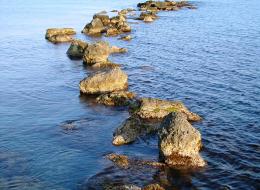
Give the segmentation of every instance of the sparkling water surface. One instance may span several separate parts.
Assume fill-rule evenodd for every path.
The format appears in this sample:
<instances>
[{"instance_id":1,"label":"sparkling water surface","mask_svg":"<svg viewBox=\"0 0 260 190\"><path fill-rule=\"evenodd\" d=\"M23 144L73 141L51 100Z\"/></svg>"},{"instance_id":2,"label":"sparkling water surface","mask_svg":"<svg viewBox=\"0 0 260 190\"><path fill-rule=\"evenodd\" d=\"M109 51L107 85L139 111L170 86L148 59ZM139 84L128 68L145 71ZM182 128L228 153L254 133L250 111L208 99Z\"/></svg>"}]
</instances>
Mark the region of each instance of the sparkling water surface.
<instances>
[{"instance_id":1,"label":"sparkling water surface","mask_svg":"<svg viewBox=\"0 0 260 190\"><path fill-rule=\"evenodd\" d=\"M54 1L48 0L44 1L0 0L0 7L0 72L0 189L81 189L89 178L101 172L114 176L115 169L108 169L112 164L104 159L104 154L111 152L121 153L146 159L157 159L158 153L156 137L141 139L130 145L115 148L111 143L113 131L129 115L126 110L119 108L111 108L95 104L92 100L79 96L78 84L81 79L93 72L82 65L82 61L72 61L66 55L69 44L54 45L44 40L45 30L52 27L73 27L78 31L77 38L89 41L101 40L82 35L80 32L86 23L90 21L94 13L107 10L135 7L140 0L83 0L72 1L66 0ZM198 10L183 10L175 12L159 12L160 19L148 24L131 20L133 40L129 42L121 41L116 38L101 38L115 45L128 48L128 53L110 57L113 62L120 63L129 76L130 90L141 96L183 101L186 106L203 117L203 121L193 125L202 133L204 147L201 153L208 164L203 170L183 173L173 172L169 174L174 189L259 189L260 179L260 16L260 1L256 0L206 0L192 2L198 6ZM68 122L76 125L76 130L66 131L61 127ZM133 174L130 179L144 185L150 182L148 178L138 182Z\"/></svg>"}]
</instances>

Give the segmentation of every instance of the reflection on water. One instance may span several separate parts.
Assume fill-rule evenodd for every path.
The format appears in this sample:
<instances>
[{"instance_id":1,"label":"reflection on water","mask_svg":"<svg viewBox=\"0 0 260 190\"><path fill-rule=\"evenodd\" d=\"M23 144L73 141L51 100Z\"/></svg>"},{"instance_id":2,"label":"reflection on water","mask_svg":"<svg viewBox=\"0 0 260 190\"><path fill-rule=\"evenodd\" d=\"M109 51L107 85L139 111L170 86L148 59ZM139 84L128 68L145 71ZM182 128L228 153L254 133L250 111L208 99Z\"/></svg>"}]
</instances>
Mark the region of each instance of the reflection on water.
<instances>
[{"instance_id":1,"label":"reflection on water","mask_svg":"<svg viewBox=\"0 0 260 190\"><path fill-rule=\"evenodd\" d=\"M259 189L260 179L259 153L260 135L259 130L260 122L260 56L260 37L259 33L260 25L259 0L248 1L236 0L223 1L219 0L209 0L193 2L198 6L198 10L185 10L159 13L160 18L151 24L133 23L132 41L127 42L112 38L103 37L96 39L84 36L80 32L86 23L90 21L93 14L97 12L135 6L139 0L79 1L64 0L55 2L49 0L42 2L18 0L14 1L0 0L0 20L3 25L0 31L0 82L0 189L81 189L97 180L101 183L104 177L119 183L127 182L142 186L151 182L167 183L166 187L177 189ZM126 171L120 170L104 159L102 155L112 152L120 153L156 161L158 154L156 137L152 136L122 147L114 147L111 143L113 131L128 117L127 111L121 108L114 108L97 105L93 99L80 96L78 86L80 80L94 71L83 66L81 61L71 60L65 55L69 44L53 45L44 39L45 30L50 27L73 27L79 32L75 37L90 41L101 39L106 40L115 45L128 48L128 53L120 55L111 55L111 61L122 64L122 68L129 76L130 90L135 92L140 96L149 96L172 100L181 100L193 111L203 116L203 121L193 125L202 132L204 148L202 154L209 164L205 169L198 171L169 171L137 170L129 178Z\"/></svg>"}]
</instances>

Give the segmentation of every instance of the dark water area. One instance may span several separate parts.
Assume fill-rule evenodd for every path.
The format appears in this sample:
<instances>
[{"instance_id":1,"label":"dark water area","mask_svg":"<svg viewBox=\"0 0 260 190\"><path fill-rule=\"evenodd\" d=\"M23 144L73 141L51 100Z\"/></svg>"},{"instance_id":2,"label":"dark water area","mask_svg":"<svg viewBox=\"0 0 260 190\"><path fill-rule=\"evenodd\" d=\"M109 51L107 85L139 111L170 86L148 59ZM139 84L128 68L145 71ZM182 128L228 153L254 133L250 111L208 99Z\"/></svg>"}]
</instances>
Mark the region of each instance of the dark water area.
<instances>
[{"instance_id":1,"label":"dark water area","mask_svg":"<svg viewBox=\"0 0 260 190\"><path fill-rule=\"evenodd\" d=\"M121 171L104 158L104 154L114 152L151 160L156 160L158 156L157 142L156 137L141 139L130 145L115 148L111 143L113 131L129 116L125 109L107 107L95 104L92 100L79 96L78 82L93 71L83 67L82 61L72 61L66 55L69 44L54 45L44 40L45 30L52 27L73 27L78 31L77 38L89 41L101 40L81 35L80 31L91 19L93 14L99 11L135 7L139 0L112 0L42 1L0 0L0 72L0 189L84 189L87 182L93 180L93 176L106 176L112 180L116 179L139 185L145 185L153 181L157 182L160 175L158 171L148 170L143 174L133 171ZM206 0L192 2L198 6L198 10L183 10L175 12L159 12L160 18L151 24L132 24L134 40L127 42L121 41L116 38L101 37L113 45L129 48L128 54L112 55L111 60L122 65L122 69L129 75L130 90L141 96L183 101L190 109L203 117L203 121L193 125L201 131L204 147L201 153L208 164L204 169L196 171L167 171L165 175L172 184L172 189L260 189L260 19L260 0L241 0ZM61 127L67 123L75 125L75 130L65 130Z\"/></svg>"}]
</instances>

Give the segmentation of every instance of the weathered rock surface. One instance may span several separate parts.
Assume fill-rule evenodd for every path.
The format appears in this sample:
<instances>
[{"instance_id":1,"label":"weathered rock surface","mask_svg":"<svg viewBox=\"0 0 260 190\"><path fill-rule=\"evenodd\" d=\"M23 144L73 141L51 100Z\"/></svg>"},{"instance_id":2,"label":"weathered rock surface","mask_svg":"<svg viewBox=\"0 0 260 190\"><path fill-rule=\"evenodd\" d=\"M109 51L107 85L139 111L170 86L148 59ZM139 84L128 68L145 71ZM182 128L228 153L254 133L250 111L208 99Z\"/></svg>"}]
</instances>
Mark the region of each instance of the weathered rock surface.
<instances>
[{"instance_id":1,"label":"weathered rock surface","mask_svg":"<svg viewBox=\"0 0 260 190\"><path fill-rule=\"evenodd\" d=\"M182 167L186 168L195 167L200 167L205 166L205 162L198 153L202 146L201 136L198 130L197 130L189 123L187 119L187 115L183 113L170 113L163 121L160 128L159 135L159 142L158 144L160 152L160 157L168 166L173 167Z\"/></svg>"},{"instance_id":2,"label":"weathered rock surface","mask_svg":"<svg viewBox=\"0 0 260 190\"><path fill-rule=\"evenodd\" d=\"M125 35L127 36L123 36L120 38L118 38L125 41L129 41L133 38L132 37L131 35Z\"/></svg>"},{"instance_id":3,"label":"weathered rock surface","mask_svg":"<svg viewBox=\"0 0 260 190\"><path fill-rule=\"evenodd\" d=\"M45 37L46 39L53 43L56 43L69 42L73 40L72 35L76 34L76 31L72 28L49 28L51 29L47 29Z\"/></svg>"},{"instance_id":4,"label":"weathered rock surface","mask_svg":"<svg viewBox=\"0 0 260 190\"><path fill-rule=\"evenodd\" d=\"M151 184L146 186L142 189L145 190L166 190L158 184Z\"/></svg>"},{"instance_id":5,"label":"weathered rock surface","mask_svg":"<svg viewBox=\"0 0 260 190\"><path fill-rule=\"evenodd\" d=\"M97 63L105 64L108 62L108 58L110 54L110 47L108 42L101 41L91 44L89 44L87 48L85 50L83 58L83 62L88 65L91 66Z\"/></svg>"},{"instance_id":6,"label":"weathered rock surface","mask_svg":"<svg viewBox=\"0 0 260 190\"><path fill-rule=\"evenodd\" d=\"M144 135L158 131L159 124L155 122L146 122L139 118L140 117L132 116L122 123L115 131L113 135L113 139L112 144L117 146L130 143L135 141L138 138L143 135Z\"/></svg>"},{"instance_id":7,"label":"weathered rock surface","mask_svg":"<svg viewBox=\"0 0 260 190\"><path fill-rule=\"evenodd\" d=\"M93 20L88 24L86 25L82 31L84 34L95 36L103 34L101 33L106 33L106 36L114 36L131 31L131 27L130 26L127 22L125 16L126 12L130 12L127 10L123 10L118 13L118 16L115 16L111 18L109 18L109 16L105 14L97 14L93 16Z\"/></svg>"},{"instance_id":8,"label":"weathered rock surface","mask_svg":"<svg viewBox=\"0 0 260 190\"><path fill-rule=\"evenodd\" d=\"M105 26L103 24L102 20L99 18L93 18L93 19L90 23L86 25L82 31L82 33L93 36L99 35L103 32L105 31Z\"/></svg>"},{"instance_id":9,"label":"weathered rock surface","mask_svg":"<svg viewBox=\"0 0 260 190\"><path fill-rule=\"evenodd\" d=\"M170 1L166 0L168 1L147 1L143 3L139 3L137 6L143 11L168 11L177 10L183 7L191 8L195 7L185 1Z\"/></svg>"},{"instance_id":10,"label":"weathered rock surface","mask_svg":"<svg viewBox=\"0 0 260 190\"><path fill-rule=\"evenodd\" d=\"M128 88L128 77L126 73L122 71L119 67L117 67L108 71L100 72L91 76L88 77L82 80L79 85L80 89L81 92L87 94L100 94L112 92L116 91L125 90Z\"/></svg>"},{"instance_id":11,"label":"weathered rock surface","mask_svg":"<svg viewBox=\"0 0 260 190\"><path fill-rule=\"evenodd\" d=\"M112 92L107 94L103 94L97 97L96 99L97 103L98 103L110 106L126 106L130 104L134 99L136 96L133 92L123 91L118 91L116 92Z\"/></svg>"},{"instance_id":12,"label":"weathered rock surface","mask_svg":"<svg viewBox=\"0 0 260 190\"><path fill-rule=\"evenodd\" d=\"M67 55L72 59L82 59L84 54L85 49L88 47L88 43L80 40L73 40L68 50L67 51Z\"/></svg>"},{"instance_id":13,"label":"weathered rock surface","mask_svg":"<svg viewBox=\"0 0 260 190\"><path fill-rule=\"evenodd\" d=\"M157 162L155 161L151 161L135 159L130 159L128 156L124 155L117 154L113 153L106 155L106 158L113 162L115 165L121 168L126 169L130 168L148 166L156 168L162 168L166 166L164 163Z\"/></svg>"},{"instance_id":14,"label":"weathered rock surface","mask_svg":"<svg viewBox=\"0 0 260 190\"><path fill-rule=\"evenodd\" d=\"M115 46L111 46L110 49L110 53L123 53L127 52L127 49L126 48L122 48Z\"/></svg>"},{"instance_id":15,"label":"weathered rock surface","mask_svg":"<svg viewBox=\"0 0 260 190\"><path fill-rule=\"evenodd\" d=\"M144 21L145 22L150 22L154 21L157 17L156 13L155 12L147 11L146 12L142 12L139 17L139 19Z\"/></svg>"},{"instance_id":16,"label":"weathered rock surface","mask_svg":"<svg viewBox=\"0 0 260 190\"><path fill-rule=\"evenodd\" d=\"M155 119L160 120L164 118L167 115L172 112L181 112L186 114L188 118L189 121L197 121L201 120L201 117L198 115L188 110L183 103L176 101L170 101L162 100L154 98L141 98L140 100L140 104L139 108L136 108L135 114L137 114L140 118L145 119Z\"/></svg>"},{"instance_id":17,"label":"weathered rock surface","mask_svg":"<svg viewBox=\"0 0 260 190\"><path fill-rule=\"evenodd\" d=\"M113 67L118 65L111 63L108 59L109 55L112 53L122 53L127 52L127 49L125 48L121 48L114 46L110 47L110 46L108 42L100 41L97 42L92 44L88 44L85 48L84 50L83 61L86 65L94 67L111 66Z\"/></svg>"}]
</instances>

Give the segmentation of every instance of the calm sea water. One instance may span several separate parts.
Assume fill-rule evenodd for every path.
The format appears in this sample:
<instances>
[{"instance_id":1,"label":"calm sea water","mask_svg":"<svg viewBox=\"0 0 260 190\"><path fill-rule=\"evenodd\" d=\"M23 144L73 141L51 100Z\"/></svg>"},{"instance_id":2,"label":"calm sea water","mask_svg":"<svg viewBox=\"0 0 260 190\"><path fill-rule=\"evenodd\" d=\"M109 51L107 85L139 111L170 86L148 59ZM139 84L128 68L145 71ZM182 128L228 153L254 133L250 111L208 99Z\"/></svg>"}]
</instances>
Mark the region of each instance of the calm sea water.
<instances>
[{"instance_id":1,"label":"calm sea water","mask_svg":"<svg viewBox=\"0 0 260 190\"><path fill-rule=\"evenodd\" d=\"M156 159L158 155L156 137L140 140L130 145L115 148L111 144L113 130L128 116L128 111L97 105L90 100L79 96L78 84L80 80L91 72L83 66L81 61L71 61L65 54L69 44L54 45L44 40L45 29L52 27L72 27L78 30L77 37L89 41L95 40L79 33L95 12L131 7L135 7L137 0L110 0L44 1L0 0L0 7L0 83L0 189L81 189L91 176L106 174L112 178L117 178L117 169L110 168L111 164L102 157L110 151L148 159ZM202 134L204 147L202 154L209 164L205 169L194 172L169 172L168 177L172 183L174 189L259 189L260 179L260 19L260 0L206 0L193 2L198 6L198 10L183 10L176 12L161 12L158 20L150 24L132 24L134 39L130 42L119 41L115 38L103 38L112 44L129 48L128 54L111 56L113 62L120 63L129 76L130 90L144 96L183 101L191 110L203 116L204 120L194 125ZM134 175L125 180L142 185L149 183L150 177L142 179ZM65 131L61 126L67 123L75 123L77 130Z\"/></svg>"}]
</instances>

